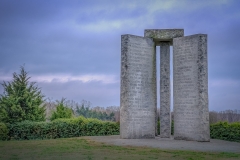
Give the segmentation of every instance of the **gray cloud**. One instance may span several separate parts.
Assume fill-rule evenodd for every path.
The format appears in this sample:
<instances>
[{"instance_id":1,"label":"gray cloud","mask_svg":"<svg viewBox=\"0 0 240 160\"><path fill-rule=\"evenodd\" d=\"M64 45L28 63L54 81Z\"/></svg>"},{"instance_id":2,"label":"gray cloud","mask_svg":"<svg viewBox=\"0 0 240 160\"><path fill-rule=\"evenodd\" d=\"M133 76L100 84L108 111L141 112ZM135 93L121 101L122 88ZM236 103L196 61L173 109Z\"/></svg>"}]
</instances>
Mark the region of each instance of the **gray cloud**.
<instances>
[{"instance_id":1,"label":"gray cloud","mask_svg":"<svg viewBox=\"0 0 240 160\"><path fill-rule=\"evenodd\" d=\"M237 82L240 80L240 53L239 55L240 47L239 43L240 31L240 12L238 8L240 2L236 1L222 1L218 0L214 1L193 1L189 0L181 2L175 0L169 1L111 1L107 0L103 1L40 1L22 0L20 1L0 0L0 75L10 75L19 70L19 66L25 64L26 69L32 76L59 75L79 76L89 74L99 75L97 74L114 75L119 79L120 71L120 34L133 34L143 36L144 29L151 28L185 28L185 35L204 33L208 34L209 82L214 82L223 83L223 85L213 86L209 85L210 101L210 109L215 110L219 110L229 108L236 108L240 103L236 96L240 96L240 87ZM71 81L67 83L58 83L54 82L50 83L39 82L39 83L47 97L52 97L56 99L63 97L77 101L83 99L90 100L96 105L119 105L119 83L111 84L103 84L93 81L88 83L76 82ZM231 87L224 84L226 82L236 82L235 86ZM0 86L0 95L3 89ZM228 95L224 95L227 91Z\"/></svg>"}]
</instances>

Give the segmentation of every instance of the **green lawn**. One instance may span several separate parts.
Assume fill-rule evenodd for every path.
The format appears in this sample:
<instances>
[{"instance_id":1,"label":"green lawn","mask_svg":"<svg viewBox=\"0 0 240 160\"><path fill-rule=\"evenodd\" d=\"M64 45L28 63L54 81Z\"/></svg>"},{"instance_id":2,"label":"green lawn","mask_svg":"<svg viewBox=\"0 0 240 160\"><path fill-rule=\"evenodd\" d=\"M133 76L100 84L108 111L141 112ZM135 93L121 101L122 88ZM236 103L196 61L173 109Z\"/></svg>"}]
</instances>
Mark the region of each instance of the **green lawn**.
<instances>
[{"instance_id":1,"label":"green lawn","mask_svg":"<svg viewBox=\"0 0 240 160\"><path fill-rule=\"evenodd\" d=\"M68 160L74 159L83 160L107 160L111 159L134 160L157 159L174 159L178 160L185 159L189 160L206 159L210 160L213 159L219 160L232 159L240 159L240 154L232 153L221 153L205 152L183 151L164 150L142 147L126 147L107 145L103 143L94 142L87 139L83 137L79 138L66 138L62 139L40 140L18 141L0 141L0 160L10 160L29 159L33 160L38 159L45 159L54 160L52 159L61 160L61 159Z\"/></svg>"}]
</instances>

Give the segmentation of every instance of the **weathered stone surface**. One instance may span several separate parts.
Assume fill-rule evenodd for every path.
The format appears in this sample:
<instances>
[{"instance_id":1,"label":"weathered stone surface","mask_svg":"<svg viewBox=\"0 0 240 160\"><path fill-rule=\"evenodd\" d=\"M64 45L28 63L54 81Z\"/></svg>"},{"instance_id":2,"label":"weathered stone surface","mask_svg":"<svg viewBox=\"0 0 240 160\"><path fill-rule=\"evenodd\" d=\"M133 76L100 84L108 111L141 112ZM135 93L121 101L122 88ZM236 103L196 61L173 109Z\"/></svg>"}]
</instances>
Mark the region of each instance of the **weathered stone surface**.
<instances>
[{"instance_id":1,"label":"weathered stone surface","mask_svg":"<svg viewBox=\"0 0 240 160\"><path fill-rule=\"evenodd\" d=\"M157 107L157 80L156 71L157 73L156 62L156 46L154 46L154 51L155 55L154 53L153 57L154 55L153 60L154 58L153 67L153 71L154 69L153 74L153 84L155 84L153 87L155 86L154 91L154 97L155 95L154 99L155 105L154 103L155 107L155 136L158 136L158 128L157 130L158 126L158 122Z\"/></svg>"},{"instance_id":2,"label":"weathered stone surface","mask_svg":"<svg viewBox=\"0 0 240 160\"><path fill-rule=\"evenodd\" d=\"M155 45L152 39L148 38L131 35L121 35L121 82L120 115L120 137L128 139L145 138L155 138L156 100L156 65Z\"/></svg>"},{"instance_id":3,"label":"weathered stone surface","mask_svg":"<svg viewBox=\"0 0 240 160\"><path fill-rule=\"evenodd\" d=\"M210 141L209 120L208 97L208 74L207 51L207 34L199 34L183 37L173 39L173 79L174 113L174 139L190 140L201 141Z\"/></svg>"},{"instance_id":4,"label":"weathered stone surface","mask_svg":"<svg viewBox=\"0 0 240 160\"><path fill-rule=\"evenodd\" d=\"M156 43L156 45L161 45L157 42L164 41L170 41L172 45L172 42L173 38L181 37L184 36L184 29L146 29L144 32L144 37L146 37L153 38Z\"/></svg>"},{"instance_id":5,"label":"weathered stone surface","mask_svg":"<svg viewBox=\"0 0 240 160\"><path fill-rule=\"evenodd\" d=\"M170 138L171 134L171 119L170 112L171 114L170 107L170 43L168 42L162 42L160 45L160 137L165 138Z\"/></svg>"}]
</instances>

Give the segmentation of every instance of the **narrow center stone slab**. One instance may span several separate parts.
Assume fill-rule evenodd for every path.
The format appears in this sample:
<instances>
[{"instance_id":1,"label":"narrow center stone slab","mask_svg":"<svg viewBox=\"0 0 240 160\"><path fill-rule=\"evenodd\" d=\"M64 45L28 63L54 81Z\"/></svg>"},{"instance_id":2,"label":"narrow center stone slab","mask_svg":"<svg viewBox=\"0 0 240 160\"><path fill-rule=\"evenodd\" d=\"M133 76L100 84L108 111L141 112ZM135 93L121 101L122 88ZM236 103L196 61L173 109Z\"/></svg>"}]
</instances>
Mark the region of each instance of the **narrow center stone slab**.
<instances>
[{"instance_id":1,"label":"narrow center stone slab","mask_svg":"<svg viewBox=\"0 0 240 160\"><path fill-rule=\"evenodd\" d=\"M170 98L171 93L169 92L171 91L170 82L170 42L161 42L160 49L160 137L163 138L170 138L171 136L171 119Z\"/></svg>"}]
</instances>

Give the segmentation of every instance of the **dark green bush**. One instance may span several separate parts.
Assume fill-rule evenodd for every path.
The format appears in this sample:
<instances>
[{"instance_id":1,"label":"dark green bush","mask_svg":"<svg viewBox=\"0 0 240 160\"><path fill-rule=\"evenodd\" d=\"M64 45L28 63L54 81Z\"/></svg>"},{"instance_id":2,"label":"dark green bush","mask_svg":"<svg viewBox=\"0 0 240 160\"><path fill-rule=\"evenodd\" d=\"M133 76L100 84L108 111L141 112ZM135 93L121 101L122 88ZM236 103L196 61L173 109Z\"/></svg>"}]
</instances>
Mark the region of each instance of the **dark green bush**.
<instances>
[{"instance_id":1,"label":"dark green bush","mask_svg":"<svg viewBox=\"0 0 240 160\"><path fill-rule=\"evenodd\" d=\"M218 139L230 141L240 142L240 122L231 123L225 122L217 122L219 123L211 124L210 127L210 135L212 139ZM174 121L172 121L171 126L171 134L174 135ZM160 123L158 120L158 134L160 134Z\"/></svg>"},{"instance_id":2,"label":"dark green bush","mask_svg":"<svg viewBox=\"0 0 240 160\"><path fill-rule=\"evenodd\" d=\"M8 129L6 125L4 123L0 122L0 140L7 140L8 136Z\"/></svg>"},{"instance_id":3,"label":"dark green bush","mask_svg":"<svg viewBox=\"0 0 240 160\"><path fill-rule=\"evenodd\" d=\"M46 139L63 138L74 137L85 136L106 135L114 135L119 134L119 124L118 124L114 122L102 121L95 119L87 119L83 117L77 117L79 118L63 119L57 119L51 122L35 122L25 121L18 123L14 124L10 124L8 125L9 129L9 136L13 139L19 140L40 139Z\"/></svg>"},{"instance_id":4,"label":"dark green bush","mask_svg":"<svg viewBox=\"0 0 240 160\"><path fill-rule=\"evenodd\" d=\"M38 139L46 139L63 138L85 136L110 135L114 135L119 134L119 129L120 124L115 122L102 121L97 119L87 119L83 117L77 117L79 118L63 119L57 119L51 122L37 122L25 121L14 124L7 124L7 128L4 123L0 123L0 139L5 140L9 138L19 140ZM210 132L211 138L215 139L219 139L231 141L240 142L240 122L231 123L223 122L218 123L210 125ZM172 123L172 134L173 132L173 121ZM158 122L158 132L160 125ZM8 131L7 129L8 126ZM8 132L9 129L9 134Z\"/></svg>"},{"instance_id":5,"label":"dark green bush","mask_svg":"<svg viewBox=\"0 0 240 160\"><path fill-rule=\"evenodd\" d=\"M240 122L231 123L225 122L217 122L219 123L211 124L210 127L210 134L211 138L215 139L219 139L231 141L240 142Z\"/></svg>"}]
</instances>

